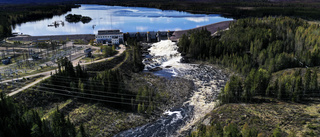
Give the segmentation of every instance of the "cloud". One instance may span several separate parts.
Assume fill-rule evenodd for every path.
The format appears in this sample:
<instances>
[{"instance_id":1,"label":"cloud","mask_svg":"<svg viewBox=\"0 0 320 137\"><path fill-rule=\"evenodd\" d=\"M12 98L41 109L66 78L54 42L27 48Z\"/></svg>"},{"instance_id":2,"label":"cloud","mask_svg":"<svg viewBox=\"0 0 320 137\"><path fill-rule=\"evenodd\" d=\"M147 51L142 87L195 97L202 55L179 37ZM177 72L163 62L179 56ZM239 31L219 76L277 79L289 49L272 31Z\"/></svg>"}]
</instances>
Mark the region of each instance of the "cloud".
<instances>
[{"instance_id":1,"label":"cloud","mask_svg":"<svg viewBox=\"0 0 320 137\"><path fill-rule=\"evenodd\" d=\"M141 26L137 26L136 29L138 31L144 31L148 30L148 27Z\"/></svg>"},{"instance_id":2,"label":"cloud","mask_svg":"<svg viewBox=\"0 0 320 137\"><path fill-rule=\"evenodd\" d=\"M187 20L192 21L197 23L204 22L208 22L209 20L209 18L205 17L190 17L186 18Z\"/></svg>"}]
</instances>

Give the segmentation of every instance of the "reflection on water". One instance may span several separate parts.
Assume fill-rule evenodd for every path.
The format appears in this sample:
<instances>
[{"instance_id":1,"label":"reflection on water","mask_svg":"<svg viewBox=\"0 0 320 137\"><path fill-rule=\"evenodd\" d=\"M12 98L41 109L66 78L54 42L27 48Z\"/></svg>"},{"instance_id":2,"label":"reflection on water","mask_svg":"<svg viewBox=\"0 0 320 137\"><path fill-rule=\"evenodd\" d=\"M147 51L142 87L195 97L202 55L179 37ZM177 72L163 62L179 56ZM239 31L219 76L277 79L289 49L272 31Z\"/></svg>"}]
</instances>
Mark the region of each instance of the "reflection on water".
<instances>
[{"instance_id":1,"label":"reflection on water","mask_svg":"<svg viewBox=\"0 0 320 137\"><path fill-rule=\"evenodd\" d=\"M18 32L31 35L49 35L72 34L91 34L95 33L99 30L106 29L119 29L124 32L151 31L183 30L218 22L222 21L231 20L231 19L220 17L220 15L214 14L207 15L203 14L192 14L185 12L174 11L170 10L164 11L158 9L152 8L130 7L113 6L95 5L87 5L83 4L80 8L74 8L69 12L64 15L59 16L55 16L50 19L45 19L40 21L24 23L18 26L13 27L13 32ZM80 22L78 23L70 23L65 21L65 16L68 14L79 14L83 16L88 16L92 18L91 22L84 24ZM64 21L64 25L60 25L59 27L47 27L51 24L56 21Z\"/></svg>"}]
</instances>

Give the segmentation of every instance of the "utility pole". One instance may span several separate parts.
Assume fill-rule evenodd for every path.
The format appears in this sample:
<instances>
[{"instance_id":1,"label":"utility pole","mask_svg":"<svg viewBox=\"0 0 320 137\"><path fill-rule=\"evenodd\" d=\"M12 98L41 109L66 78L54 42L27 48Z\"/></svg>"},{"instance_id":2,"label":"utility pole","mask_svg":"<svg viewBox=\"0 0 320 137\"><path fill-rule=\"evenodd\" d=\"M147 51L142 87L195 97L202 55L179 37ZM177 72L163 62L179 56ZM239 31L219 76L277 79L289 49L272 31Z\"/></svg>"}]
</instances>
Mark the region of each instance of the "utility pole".
<instances>
[{"instance_id":1,"label":"utility pole","mask_svg":"<svg viewBox=\"0 0 320 137\"><path fill-rule=\"evenodd\" d=\"M71 59L72 54L71 56L71 51L69 51L70 59L71 63L72 61L72 57Z\"/></svg>"},{"instance_id":2,"label":"utility pole","mask_svg":"<svg viewBox=\"0 0 320 137\"><path fill-rule=\"evenodd\" d=\"M0 79L2 92L5 92L3 90L5 89L3 89L2 76L0 72Z\"/></svg>"},{"instance_id":3,"label":"utility pole","mask_svg":"<svg viewBox=\"0 0 320 137\"><path fill-rule=\"evenodd\" d=\"M14 46L13 49L14 57L15 57Z\"/></svg>"},{"instance_id":4,"label":"utility pole","mask_svg":"<svg viewBox=\"0 0 320 137\"><path fill-rule=\"evenodd\" d=\"M19 70L15 69L16 79L17 82L18 80L18 75L19 77L18 71Z\"/></svg>"},{"instance_id":5,"label":"utility pole","mask_svg":"<svg viewBox=\"0 0 320 137\"><path fill-rule=\"evenodd\" d=\"M6 46L6 53L5 58L7 54L8 56L8 46Z\"/></svg>"},{"instance_id":6,"label":"utility pole","mask_svg":"<svg viewBox=\"0 0 320 137\"><path fill-rule=\"evenodd\" d=\"M14 77L13 72L10 68L10 73L12 76L12 87L14 87L14 80L13 82Z\"/></svg>"}]
</instances>

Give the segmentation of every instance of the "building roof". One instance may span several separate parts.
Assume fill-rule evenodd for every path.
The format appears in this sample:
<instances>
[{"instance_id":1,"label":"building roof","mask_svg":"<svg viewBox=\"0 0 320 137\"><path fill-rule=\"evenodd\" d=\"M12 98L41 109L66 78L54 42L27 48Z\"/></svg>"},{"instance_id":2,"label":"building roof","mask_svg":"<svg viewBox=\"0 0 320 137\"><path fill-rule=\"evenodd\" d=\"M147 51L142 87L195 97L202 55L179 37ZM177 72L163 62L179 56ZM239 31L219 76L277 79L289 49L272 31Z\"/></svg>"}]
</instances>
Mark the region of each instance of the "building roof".
<instances>
[{"instance_id":1,"label":"building roof","mask_svg":"<svg viewBox=\"0 0 320 137\"><path fill-rule=\"evenodd\" d=\"M98 35L106 35L117 34L121 34L123 33L119 31L121 30L99 30L98 33Z\"/></svg>"}]
</instances>

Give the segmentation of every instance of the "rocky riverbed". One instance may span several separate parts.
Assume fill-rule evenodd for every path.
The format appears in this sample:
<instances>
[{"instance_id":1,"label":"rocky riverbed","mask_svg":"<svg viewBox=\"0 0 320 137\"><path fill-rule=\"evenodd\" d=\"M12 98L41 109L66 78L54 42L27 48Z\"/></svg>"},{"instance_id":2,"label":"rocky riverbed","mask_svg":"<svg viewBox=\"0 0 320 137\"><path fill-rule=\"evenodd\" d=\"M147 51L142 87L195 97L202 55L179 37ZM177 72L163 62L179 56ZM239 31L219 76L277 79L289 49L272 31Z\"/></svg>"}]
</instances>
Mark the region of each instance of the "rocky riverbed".
<instances>
[{"instance_id":1,"label":"rocky riverbed","mask_svg":"<svg viewBox=\"0 0 320 137\"><path fill-rule=\"evenodd\" d=\"M184 105L187 105L192 106L193 110L189 120L185 122L185 124L173 135L178 136L183 136L188 135L197 122L208 113L213 110L216 104L216 100L221 90L225 85L227 80L228 80L228 76L220 69L216 67L207 65L190 65L193 69L189 70L179 71L178 77L182 77L191 80L194 82L195 88L192 95L189 99L189 100L184 103Z\"/></svg>"},{"instance_id":2,"label":"rocky riverbed","mask_svg":"<svg viewBox=\"0 0 320 137\"><path fill-rule=\"evenodd\" d=\"M141 137L148 136L152 137L165 136L184 136L188 135L197 122L208 113L215 107L217 97L220 91L224 86L228 78L228 76L224 74L222 70L217 68L213 66L206 65L184 64L190 67L176 69L176 77L184 78L189 80L194 83L194 90L190 91L192 95L181 105L183 106L173 108L163 113L163 116L154 122L132 129L128 130L116 135L118 137L124 136L129 137Z\"/></svg>"},{"instance_id":3,"label":"rocky riverbed","mask_svg":"<svg viewBox=\"0 0 320 137\"><path fill-rule=\"evenodd\" d=\"M125 131L115 136L118 136L180 136L184 136L188 135L197 122L208 113L213 110L216 104L216 100L219 93L226 83L228 77L222 70L217 67L208 65L191 64L181 63L181 54L177 51L178 47L175 43L168 40L167 41L163 41L153 44L150 49L150 55L146 54L149 57L144 60L146 67L146 71L148 70L154 74L160 76L166 77L167 78L178 77L192 81L194 84L194 89L189 91L190 95L182 105L171 109L162 114L164 115L154 122L147 124L146 125ZM156 66L161 71L157 71L149 68L155 67Z\"/></svg>"}]
</instances>

